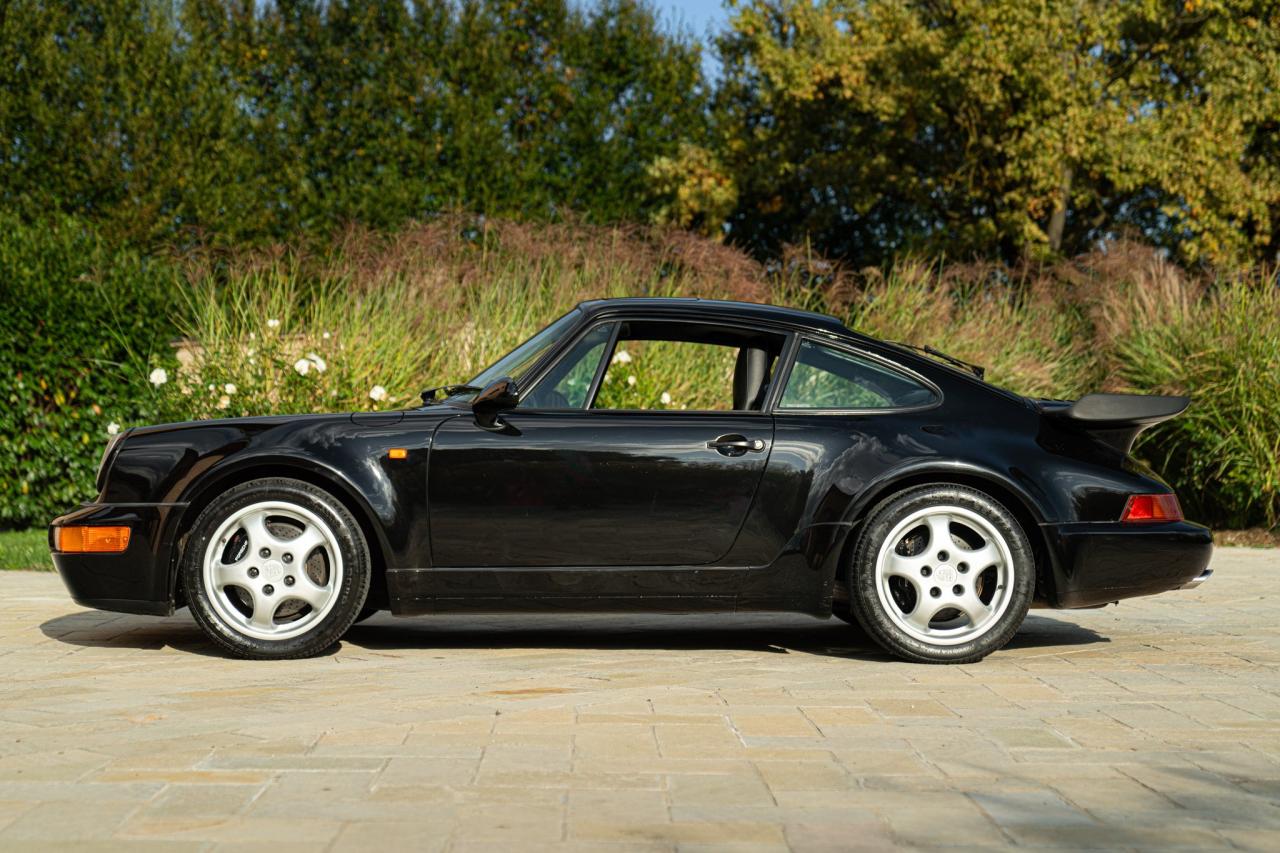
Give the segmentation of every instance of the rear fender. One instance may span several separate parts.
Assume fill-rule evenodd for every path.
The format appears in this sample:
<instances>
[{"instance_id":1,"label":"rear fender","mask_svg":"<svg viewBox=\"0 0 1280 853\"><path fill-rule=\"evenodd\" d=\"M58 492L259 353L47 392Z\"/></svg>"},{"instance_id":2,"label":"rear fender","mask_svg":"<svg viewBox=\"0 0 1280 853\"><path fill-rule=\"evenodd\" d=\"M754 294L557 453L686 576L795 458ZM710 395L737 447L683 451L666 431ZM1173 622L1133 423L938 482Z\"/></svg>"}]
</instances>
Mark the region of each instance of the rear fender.
<instances>
[{"instance_id":1,"label":"rear fender","mask_svg":"<svg viewBox=\"0 0 1280 853\"><path fill-rule=\"evenodd\" d=\"M839 525L815 525L805 530L801 542L813 549L806 555L811 565L820 567L825 606L824 613L829 611L838 583L843 583L842 573L851 559L864 523L871 512L880 502L896 493L918 486L934 484L953 484L967 486L985 492L1005 506L1019 520L1036 554L1038 586L1051 582L1058 559L1042 529L1046 519L1045 502L1030 485L994 470L966 463L952 463L942 466L931 462L894 469L873 481L849 503L842 521Z\"/></svg>"}]
</instances>

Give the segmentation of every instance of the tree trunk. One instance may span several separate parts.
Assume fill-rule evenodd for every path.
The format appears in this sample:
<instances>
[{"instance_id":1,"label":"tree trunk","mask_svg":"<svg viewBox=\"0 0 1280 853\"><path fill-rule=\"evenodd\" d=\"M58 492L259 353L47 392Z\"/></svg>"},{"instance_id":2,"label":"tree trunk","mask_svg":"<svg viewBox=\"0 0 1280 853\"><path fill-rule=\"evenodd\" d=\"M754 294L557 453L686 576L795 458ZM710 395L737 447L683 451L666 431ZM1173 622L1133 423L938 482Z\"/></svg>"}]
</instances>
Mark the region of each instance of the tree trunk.
<instances>
[{"instance_id":1,"label":"tree trunk","mask_svg":"<svg viewBox=\"0 0 1280 853\"><path fill-rule=\"evenodd\" d=\"M1058 202L1050 218L1048 226L1048 236L1051 249L1056 253L1061 250L1067 212L1069 206L1073 169L1067 165L1064 169Z\"/></svg>"}]
</instances>

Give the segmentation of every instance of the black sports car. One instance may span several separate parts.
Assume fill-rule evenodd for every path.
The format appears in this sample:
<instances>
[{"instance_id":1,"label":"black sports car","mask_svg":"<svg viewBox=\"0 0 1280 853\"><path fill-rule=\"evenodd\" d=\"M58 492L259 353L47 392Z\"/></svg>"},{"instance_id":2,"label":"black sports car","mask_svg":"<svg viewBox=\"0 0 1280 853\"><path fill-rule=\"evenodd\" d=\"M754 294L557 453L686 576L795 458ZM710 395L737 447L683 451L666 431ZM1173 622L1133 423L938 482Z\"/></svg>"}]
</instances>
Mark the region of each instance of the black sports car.
<instances>
[{"instance_id":1,"label":"black sports car","mask_svg":"<svg viewBox=\"0 0 1280 853\"><path fill-rule=\"evenodd\" d=\"M353 623L382 608L398 615L467 611L794 611L855 621L891 654L921 662L969 662L1005 645L1031 606L1082 608L1197 584L1210 575L1211 532L1185 520L1169 487L1128 453L1138 432L1185 409L1186 398L1095 394L1074 402L1028 399L983 382L979 367L860 335L828 316L761 305L686 299L621 299L584 302L467 383L424 392L421 408L387 412L235 419L132 428L110 441L98 474L99 499L53 521L49 532L54 562L77 603L108 610L165 615L184 603L218 646L246 658L311 656L332 646ZM644 365L662 365L659 395Z\"/></svg>"}]
</instances>

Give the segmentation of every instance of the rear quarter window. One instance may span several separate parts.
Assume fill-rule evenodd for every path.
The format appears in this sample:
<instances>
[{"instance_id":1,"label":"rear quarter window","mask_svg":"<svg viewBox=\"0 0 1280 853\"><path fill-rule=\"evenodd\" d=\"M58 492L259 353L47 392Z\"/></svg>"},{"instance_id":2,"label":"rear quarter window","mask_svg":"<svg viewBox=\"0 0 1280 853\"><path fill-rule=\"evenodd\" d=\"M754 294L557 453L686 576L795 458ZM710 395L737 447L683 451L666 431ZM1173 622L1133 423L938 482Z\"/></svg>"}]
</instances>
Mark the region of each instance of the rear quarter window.
<instances>
[{"instance_id":1,"label":"rear quarter window","mask_svg":"<svg viewBox=\"0 0 1280 853\"><path fill-rule=\"evenodd\" d=\"M779 404L781 409L885 409L912 408L931 404L938 399L937 392L920 381L879 361L807 340L802 342Z\"/></svg>"}]
</instances>

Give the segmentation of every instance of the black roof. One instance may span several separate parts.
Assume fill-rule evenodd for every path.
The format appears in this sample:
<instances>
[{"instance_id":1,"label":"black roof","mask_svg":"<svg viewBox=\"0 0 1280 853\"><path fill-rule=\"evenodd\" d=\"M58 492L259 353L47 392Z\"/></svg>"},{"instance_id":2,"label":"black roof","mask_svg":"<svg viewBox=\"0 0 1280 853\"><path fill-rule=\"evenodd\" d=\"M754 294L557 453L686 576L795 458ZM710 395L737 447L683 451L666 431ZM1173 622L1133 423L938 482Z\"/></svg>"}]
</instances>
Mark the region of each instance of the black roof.
<instances>
[{"instance_id":1,"label":"black roof","mask_svg":"<svg viewBox=\"0 0 1280 853\"><path fill-rule=\"evenodd\" d=\"M693 316L712 317L778 323L845 336L855 334L835 317L818 313L764 304L712 299L688 298L628 297L583 301L578 307L589 317L621 308L647 310L665 313L669 312Z\"/></svg>"}]
</instances>

